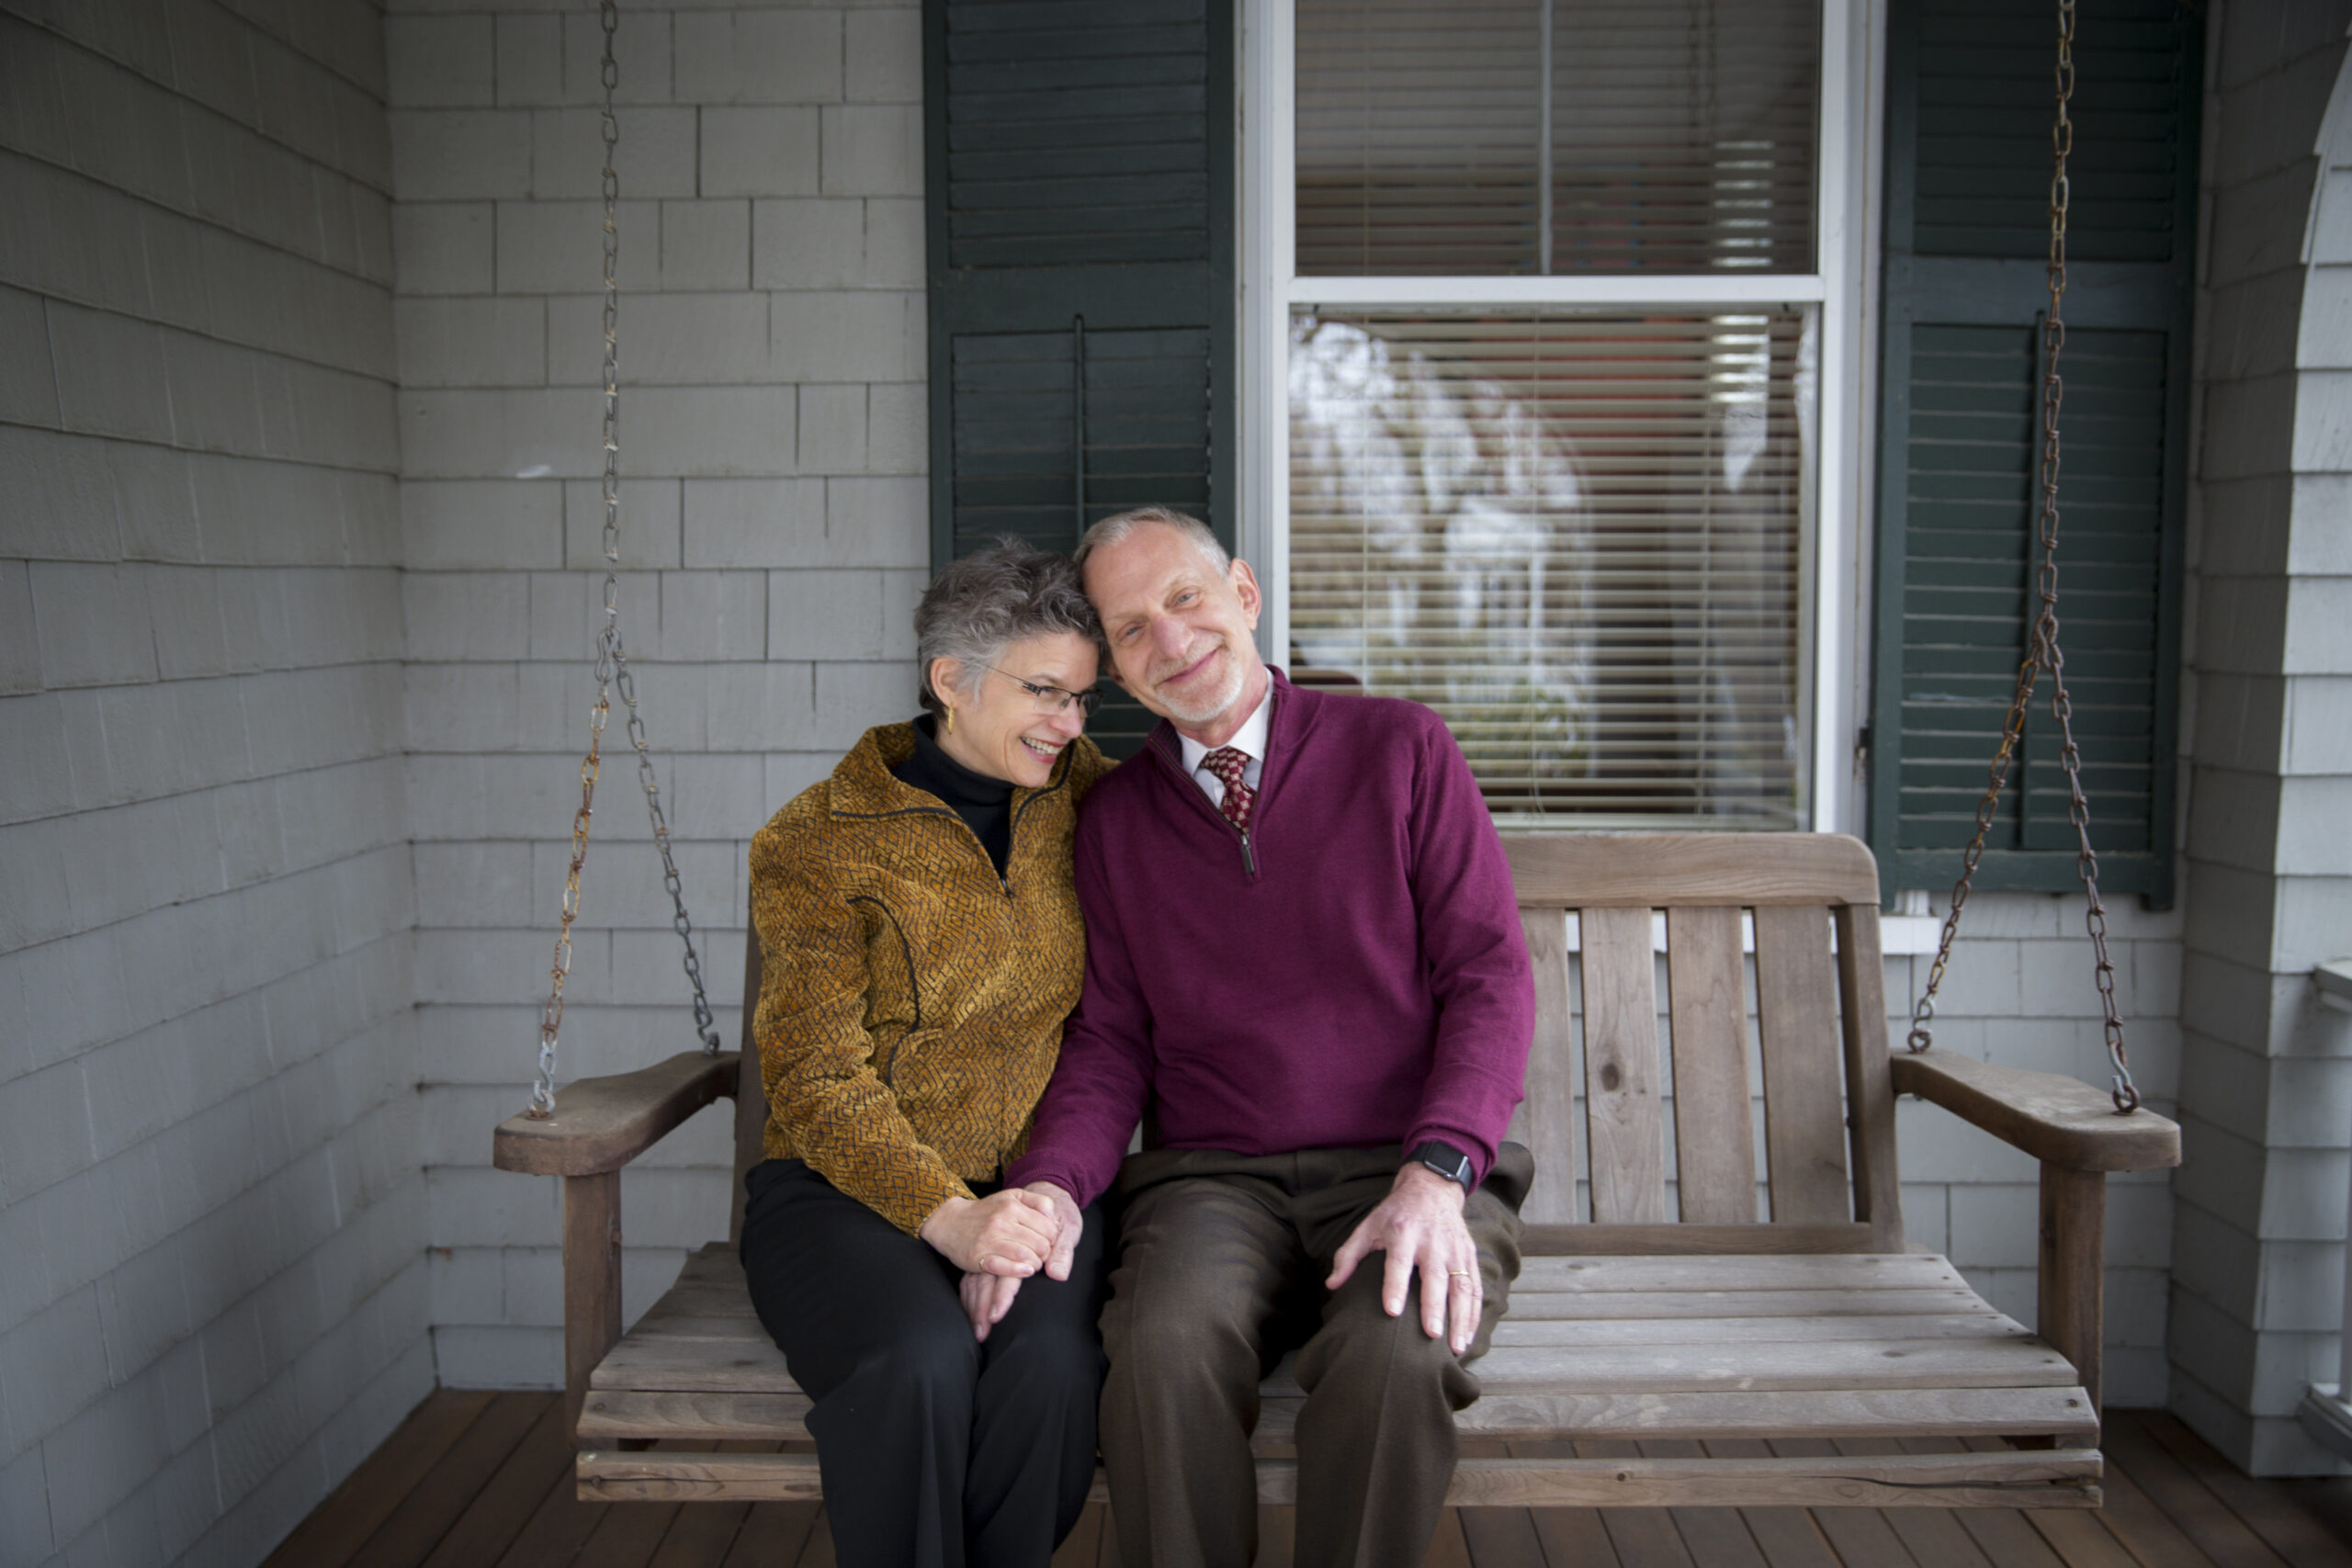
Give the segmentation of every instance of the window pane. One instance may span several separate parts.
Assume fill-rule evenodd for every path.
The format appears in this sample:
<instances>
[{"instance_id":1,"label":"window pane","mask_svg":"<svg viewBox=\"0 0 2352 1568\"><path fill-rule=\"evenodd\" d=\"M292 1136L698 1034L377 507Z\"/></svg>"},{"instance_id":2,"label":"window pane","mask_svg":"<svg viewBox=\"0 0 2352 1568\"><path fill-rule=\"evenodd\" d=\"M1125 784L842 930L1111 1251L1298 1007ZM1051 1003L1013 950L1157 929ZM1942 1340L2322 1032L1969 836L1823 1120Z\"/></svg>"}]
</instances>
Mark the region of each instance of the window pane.
<instances>
[{"instance_id":1,"label":"window pane","mask_svg":"<svg viewBox=\"0 0 2352 1568\"><path fill-rule=\"evenodd\" d=\"M1814 270L1815 166L1819 25L1817 0L1615 0L1591 5L1565 0L1555 9L1554 58L1554 271L1560 273L1737 269L1807 273Z\"/></svg>"},{"instance_id":2,"label":"window pane","mask_svg":"<svg viewBox=\"0 0 2352 1568\"><path fill-rule=\"evenodd\" d=\"M1541 111L1540 26L1536 0L1486 0L1447 5L1425 0L1299 0L1296 9L1296 271L1301 275L1532 273L1536 270Z\"/></svg>"},{"instance_id":3,"label":"window pane","mask_svg":"<svg viewBox=\"0 0 2352 1568\"><path fill-rule=\"evenodd\" d=\"M1815 347L1810 312L1639 317L1303 313L1293 317L1290 362L1292 674L1304 684L1412 697L1445 716L1496 813L1587 827L1662 825L1776 828L1799 825L1799 581Z\"/></svg>"},{"instance_id":4,"label":"window pane","mask_svg":"<svg viewBox=\"0 0 2352 1568\"><path fill-rule=\"evenodd\" d=\"M1553 0L1549 126L1542 69L1543 0L1299 0L1296 14L1297 271L1301 276L1690 272L1724 268L1812 272L1819 20L1817 0ZM1551 237L1543 243L1542 147L1551 142Z\"/></svg>"}]
</instances>

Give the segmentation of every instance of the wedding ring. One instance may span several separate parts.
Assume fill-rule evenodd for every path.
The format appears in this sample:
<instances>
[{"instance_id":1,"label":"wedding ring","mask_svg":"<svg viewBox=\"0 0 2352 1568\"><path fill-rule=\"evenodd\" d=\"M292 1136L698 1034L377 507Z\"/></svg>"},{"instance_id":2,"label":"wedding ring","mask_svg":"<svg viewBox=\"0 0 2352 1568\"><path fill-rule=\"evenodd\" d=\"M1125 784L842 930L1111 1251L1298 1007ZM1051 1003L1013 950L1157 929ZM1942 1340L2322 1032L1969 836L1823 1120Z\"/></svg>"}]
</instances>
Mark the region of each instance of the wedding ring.
<instances>
[{"instance_id":1,"label":"wedding ring","mask_svg":"<svg viewBox=\"0 0 2352 1568\"><path fill-rule=\"evenodd\" d=\"M1476 1278L1476 1274L1472 1271L1459 1270L1451 1270L1447 1272L1449 1278Z\"/></svg>"}]
</instances>

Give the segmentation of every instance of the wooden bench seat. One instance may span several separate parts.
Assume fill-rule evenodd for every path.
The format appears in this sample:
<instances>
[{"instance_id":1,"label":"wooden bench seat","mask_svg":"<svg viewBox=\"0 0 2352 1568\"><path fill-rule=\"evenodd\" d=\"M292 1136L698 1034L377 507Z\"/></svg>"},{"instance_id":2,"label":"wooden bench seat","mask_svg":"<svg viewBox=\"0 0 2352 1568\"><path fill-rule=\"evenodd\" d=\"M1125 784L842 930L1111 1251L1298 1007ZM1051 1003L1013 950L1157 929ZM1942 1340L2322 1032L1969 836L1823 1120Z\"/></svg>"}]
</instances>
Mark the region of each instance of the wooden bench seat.
<instances>
[{"instance_id":1,"label":"wooden bench seat","mask_svg":"<svg viewBox=\"0 0 2352 1568\"><path fill-rule=\"evenodd\" d=\"M1933 1054L1889 1056L1879 976L1875 868L1854 840L1805 835L1555 837L1509 840L1538 977L1540 1021L1527 1102L1514 1131L1538 1157L1526 1262L1479 1373L1486 1395L1458 1417L1466 1452L1448 1498L1455 1506L2096 1506L2102 1173L2177 1163L2177 1129L2149 1111L2122 1119L2088 1085ZM731 1243L693 1254L673 1288L625 1336L618 1330L618 1171L630 1156L737 1084L738 1058L690 1055L627 1076L571 1085L554 1122L510 1121L499 1133L499 1164L566 1176L567 1359L582 1495L605 1499L815 1498L820 1487L803 1397L752 1313ZM1904 1089L1938 1101L2043 1160L2040 1334L1992 1308L1943 1258L1905 1249L1895 1201L1892 1096ZM1255 1442L1264 1502L1295 1495L1294 1430L1303 1396L1285 1363L1265 1382ZM739 1165L756 1157L762 1099L739 1101ZM1666 909L1665 1007L1657 997L1651 909ZM1877 1439L1870 1457L1838 1453L1828 1439ZM786 1444L786 1452L723 1452L729 1443ZM1701 1451L1645 1455L1636 1442L1674 1443ZM1762 1099L1760 1171L1751 1101ZM1679 1151L1668 1185L1668 1122Z\"/></svg>"}]
</instances>

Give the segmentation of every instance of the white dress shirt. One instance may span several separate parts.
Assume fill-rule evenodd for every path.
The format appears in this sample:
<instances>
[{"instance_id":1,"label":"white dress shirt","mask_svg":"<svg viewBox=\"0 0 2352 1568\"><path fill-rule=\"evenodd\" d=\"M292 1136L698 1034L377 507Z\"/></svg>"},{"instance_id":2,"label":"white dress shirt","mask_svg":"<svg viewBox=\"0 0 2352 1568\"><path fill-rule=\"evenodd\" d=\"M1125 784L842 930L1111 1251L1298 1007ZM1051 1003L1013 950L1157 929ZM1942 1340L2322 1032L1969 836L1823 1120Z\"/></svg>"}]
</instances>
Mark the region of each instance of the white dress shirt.
<instances>
[{"instance_id":1,"label":"white dress shirt","mask_svg":"<svg viewBox=\"0 0 2352 1568\"><path fill-rule=\"evenodd\" d=\"M1248 719L1226 745L1241 750L1247 755L1243 783L1253 791L1260 787L1263 761L1267 748L1273 682L1269 674L1265 694ZM1213 806L1221 809L1225 792L1224 783L1202 765L1204 759L1213 749L1178 732L1185 771L1203 790Z\"/></svg>"}]
</instances>

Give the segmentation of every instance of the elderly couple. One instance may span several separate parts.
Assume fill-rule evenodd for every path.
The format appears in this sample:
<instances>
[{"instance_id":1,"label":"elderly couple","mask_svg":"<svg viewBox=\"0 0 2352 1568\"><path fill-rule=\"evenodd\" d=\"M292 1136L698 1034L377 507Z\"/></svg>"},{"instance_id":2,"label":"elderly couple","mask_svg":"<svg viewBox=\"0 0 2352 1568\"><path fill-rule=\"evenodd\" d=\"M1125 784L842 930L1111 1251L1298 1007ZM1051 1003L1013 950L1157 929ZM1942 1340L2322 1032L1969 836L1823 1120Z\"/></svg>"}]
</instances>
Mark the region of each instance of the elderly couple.
<instances>
[{"instance_id":1,"label":"elderly couple","mask_svg":"<svg viewBox=\"0 0 2352 1568\"><path fill-rule=\"evenodd\" d=\"M808 1395L836 1552L848 1564L1045 1564L1086 1503L1100 1435L1123 1563L1248 1565L1254 1554L1258 1497L1250 1446L1262 1374L1296 1348L1297 1560L1303 1563L1419 1563L1431 1538L1457 1456L1453 1414L1479 1393L1464 1364L1484 1351L1515 1272L1529 1154L1501 1140L1522 1084L1535 1008L1508 864L1475 781L1443 723L1416 704L1298 688L1255 651L1259 586L1197 519L1153 507L1096 523L1071 560L1010 542L946 568L916 611L922 717L876 728L757 834L752 852L753 913L766 961L755 1023L770 1107L763 1161L751 1170L742 1253L754 1305ZM1119 683L1162 720L1136 758L1114 769L1083 735L1102 649Z\"/></svg>"}]
</instances>

